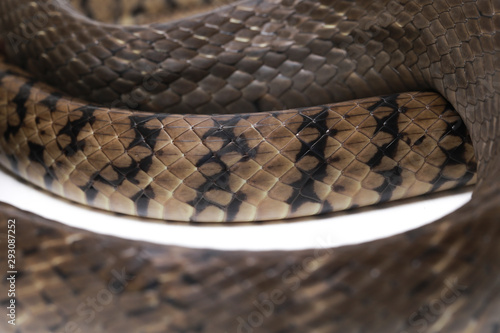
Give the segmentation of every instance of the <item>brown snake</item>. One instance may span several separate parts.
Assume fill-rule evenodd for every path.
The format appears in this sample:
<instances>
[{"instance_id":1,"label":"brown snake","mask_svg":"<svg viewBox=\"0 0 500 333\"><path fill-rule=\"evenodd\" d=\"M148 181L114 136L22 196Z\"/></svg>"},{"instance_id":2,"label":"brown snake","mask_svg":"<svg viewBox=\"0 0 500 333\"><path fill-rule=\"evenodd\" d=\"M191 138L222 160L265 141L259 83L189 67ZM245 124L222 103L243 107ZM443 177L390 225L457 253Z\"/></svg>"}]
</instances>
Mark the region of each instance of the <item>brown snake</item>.
<instances>
[{"instance_id":1,"label":"brown snake","mask_svg":"<svg viewBox=\"0 0 500 333\"><path fill-rule=\"evenodd\" d=\"M17 332L500 332L500 244L494 239L500 235L498 178L499 154L500 62L496 52L500 50L500 1L276 1L244 1L178 23L124 27L97 23L78 15L60 1L2 0L0 22L6 60L28 71L29 75L6 63L0 66L0 163L20 176L59 195L102 208L142 216L189 221L248 221L309 215L370 204L473 182L474 163L468 139L449 140L464 130L458 117L450 112L450 104L457 111L469 131L477 162L477 184L471 201L453 214L422 228L382 240L337 249L284 252L225 252L168 247L106 237L48 222L3 204L0 213L3 234L8 220L16 217L19 267ZM37 80L42 80L78 98L74 100ZM414 90L435 90L446 99L428 92L403 93ZM1 331L13 329L5 320L0 322ZM205 113L240 113L206 117ZM8 251L2 244L2 266ZM6 291L0 299L7 306Z\"/></svg>"}]
</instances>

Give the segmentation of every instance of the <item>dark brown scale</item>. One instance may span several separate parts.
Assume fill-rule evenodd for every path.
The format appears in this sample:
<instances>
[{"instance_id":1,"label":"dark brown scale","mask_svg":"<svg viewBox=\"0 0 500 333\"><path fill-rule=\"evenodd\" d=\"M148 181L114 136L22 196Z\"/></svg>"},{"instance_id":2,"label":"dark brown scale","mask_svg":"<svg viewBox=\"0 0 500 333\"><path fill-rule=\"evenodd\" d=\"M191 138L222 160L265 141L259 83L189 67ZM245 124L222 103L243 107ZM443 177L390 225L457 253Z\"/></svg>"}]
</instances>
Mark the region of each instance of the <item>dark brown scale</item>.
<instances>
[{"instance_id":1,"label":"dark brown scale","mask_svg":"<svg viewBox=\"0 0 500 333\"><path fill-rule=\"evenodd\" d=\"M127 241L72 229L2 204L0 211L2 230L13 216L19 225L18 332L57 332L62 331L125 332L136 329L151 332L494 332L500 329L500 286L498 206L500 77L499 40L500 5L497 0L458 1L298 1L251 0L175 23L136 27L98 25L57 6L50 11L52 27L34 37L27 36L23 21L48 6L46 1L4 0L0 5L0 25L6 58L34 76L93 103L100 101L121 109L94 107L73 101L2 62L0 70L0 163L18 175L67 198L124 213L190 221L223 221L262 220L307 215L399 198L411 178L427 191L475 181L471 142L477 159L477 184L471 202L437 222L403 234L364 244L334 249L279 252L224 252L170 247ZM86 323L77 308L97 291L112 288L117 268L123 268L122 287L111 302ZM107 19L114 22L130 11L138 22L153 1L127 7L126 2L117 2ZM127 109L193 113L194 115L131 113ZM88 0L80 5L97 18L100 5ZM438 91L446 100L432 93L401 93L413 89ZM2 237L0 257L6 263L6 237ZM148 80L158 71L162 72L156 85ZM208 116L202 114L231 112L243 114ZM331 152L338 144L343 150L339 157ZM0 327L6 332L13 327L1 320ZM7 293L1 292L0 303L8 304ZM162 2L160 8L174 8L173 2ZM467 126L471 140L462 137ZM10 31L23 38L14 40Z\"/></svg>"}]
</instances>

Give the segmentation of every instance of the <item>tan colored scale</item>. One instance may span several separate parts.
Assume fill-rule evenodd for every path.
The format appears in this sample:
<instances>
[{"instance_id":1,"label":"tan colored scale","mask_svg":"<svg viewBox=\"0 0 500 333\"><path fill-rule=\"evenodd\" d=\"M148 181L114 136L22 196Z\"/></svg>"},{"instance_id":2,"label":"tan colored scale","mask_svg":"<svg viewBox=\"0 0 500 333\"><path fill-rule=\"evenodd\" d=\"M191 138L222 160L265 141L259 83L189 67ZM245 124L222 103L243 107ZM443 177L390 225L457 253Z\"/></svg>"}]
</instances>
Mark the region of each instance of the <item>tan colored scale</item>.
<instances>
[{"instance_id":1,"label":"tan colored scale","mask_svg":"<svg viewBox=\"0 0 500 333\"><path fill-rule=\"evenodd\" d=\"M254 114L248 117L232 116L170 115L159 118L147 113L132 113L123 110L95 108L90 116L82 103L61 98L52 111L41 102L50 95L36 85L30 91L31 100L26 102L27 114L17 135L1 142L5 154L13 154L9 141L16 140L19 151L14 153L19 161L15 172L42 187L46 186L44 166L54 173L54 180L49 189L58 195L100 208L132 215L138 214L159 219L208 222L266 220L318 214L325 211L325 203L336 211L380 202L386 186L394 186L389 198L394 200L426 193L433 189L432 182L444 177L449 178L438 189L442 190L454 187L470 174L467 184L474 182L472 174L475 163L469 140L447 132L449 125L460 121L458 115L451 114L445 101L434 93L401 93L394 102L398 107L382 106L369 111L381 98L375 98L287 112ZM2 130L20 124L14 103L14 92L27 82L19 77L8 76L1 83L7 91L13 90L1 104L8 120ZM313 189L315 197L293 207L294 196L301 192L295 184L305 176L310 179L307 186ZM401 140L377 125L377 120L395 116ZM48 147L43 152L43 166L29 159L30 150L27 146L30 142ZM390 156L383 156L372 169L367 164L386 146L396 142L399 148ZM463 163L449 165L445 163L448 157L442 150L452 151L463 146ZM137 141L137 120L143 128L156 137L153 147L146 144L148 137L142 137ZM134 197L144 191L149 198L145 212L140 212ZM58 134L69 124L85 121L76 135ZM387 183L387 173L397 167L402 171L396 184ZM207 185L221 177L228 177L228 188ZM323 143L324 158L317 153L307 153ZM138 166L149 156L152 162L145 171ZM227 210L235 200L240 202L238 211ZM91 201L86 198L85 190L97 191ZM210 204L201 209L196 206L198 200L205 200ZM317 118L326 127L321 130L315 124ZM11 163L4 158L1 164L10 169ZM77 142L77 147L71 147L72 140ZM136 164L137 171L129 170ZM231 220L228 214L237 214ZM200 188L207 188L206 192L200 192ZM67 149L75 150L68 155Z\"/></svg>"},{"instance_id":2,"label":"tan colored scale","mask_svg":"<svg viewBox=\"0 0 500 333\"><path fill-rule=\"evenodd\" d=\"M83 18L60 1L0 0L0 50L6 61L24 68L37 83L32 87L16 68L0 66L0 163L32 182L80 202L93 201L94 207L175 220L211 221L280 218L319 213L474 182L472 150L477 158L477 183L471 201L457 211L433 223L402 234L354 246L295 251L218 251L162 246L93 234L52 222L0 203L0 229L7 230L10 218L18 222L16 251L19 261L16 298L19 302L16 330L21 333L150 331L155 332L414 332L497 332L500 324L499 196L500 39L500 3L496 0L459 1L397 0L244 0L224 8L171 23L136 26L105 25ZM110 22L141 23L151 11L157 19L178 0L101 0L72 1L93 17ZM130 272L135 278L90 320L82 319L81 305L109 290L117 270ZM376 132L382 124L369 116L369 109L381 118L392 114L390 103L374 108L383 97L397 100L397 116ZM50 25L37 27L35 35L25 36L33 15L48 15ZM7 234L0 231L0 270L7 272ZM55 90L38 82L47 82L81 100L49 94ZM465 136L463 124L469 131L471 140L443 134L450 127ZM0 331L10 331L12 326L2 319ZM79 119L90 107L95 118ZM0 304L8 304L7 293L0 292ZM399 136L398 150L390 149L395 136ZM161 114L131 113L130 108ZM144 169L128 168L139 161ZM12 33L28 39L11 40ZM376 154L384 146L386 156Z\"/></svg>"}]
</instances>

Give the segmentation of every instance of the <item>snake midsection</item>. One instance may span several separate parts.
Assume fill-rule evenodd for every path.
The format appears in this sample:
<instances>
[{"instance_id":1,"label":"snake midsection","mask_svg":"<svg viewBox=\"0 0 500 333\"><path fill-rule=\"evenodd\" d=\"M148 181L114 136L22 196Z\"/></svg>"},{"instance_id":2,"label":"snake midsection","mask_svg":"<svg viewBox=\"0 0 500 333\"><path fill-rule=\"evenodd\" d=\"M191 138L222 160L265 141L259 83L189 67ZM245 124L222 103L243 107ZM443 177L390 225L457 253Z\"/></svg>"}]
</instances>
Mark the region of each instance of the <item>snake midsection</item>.
<instances>
[{"instance_id":1,"label":"snake midsection","mask_svg":"<svg viewBox=\"0 0 500 333\"><path fill-rule=\"evenodd\" d=\"M499 41L496 31L500 30L500 3L496 1L296 1L245 1L204 15L170 24L127 27L97 23L80 17L56 1L47 12L52 23L30 36L25 19L42 12L46 2L4 0L0 5L6 57L35 77L89 102L74 101L13 71L3 71L1 92L4 109L4 142L14 139L28 123L27 111L40 112L52 133L34 135L39 138L50 134L56 157L37 141L42 148L16 151L27 175L38 169L47 179L38 178L39 185L49 185L64 195L64 186L55 184L49 167L59 158L62 166L84 150L100 147L105 135L91 135L84 146L75 144L97 130L95 121L115 115L126 119L118 134L131 131L117 151L137 149L136 154L101 177L125 183L129 167L152 155L151 134L174 133L176 128L159 120L176 119L188 123L180 127L217 151L233 141L223 136L239 128L248 118L278 120L276 129L293 127L295 136L305 131L300 144L319 138L332 139L322 122L338 117L349 123L353 118L337 115L343 104L368 109L376 104L383 114L394 112L401 119L406 101L423 101L425 110L436 99L427 93L401 93L429 89L439 92L457 111L470 133L478 166L476 189L471 202L456 212L421 229L370 243L330 250L320 257L316 251L243 253L189 250L127 241L76 231L3 206L2 216L17 216L33 229L22 234L23 296L35 300L24 320L25 332L54 331L86 327L93 331L117 332L136 327L145 332L241 332L391 332L400 331L457 332L497 332L500 293L498 236L500 156L499 133L500 82ZM135 276L123 293L115 295L114 306L102 309L104 315L87 321L72 310L82 302L80 295L96 294L108 284L116 264ZM452 178L451 184L470 180L471 159L460 155L465 163L452 171L432 174ZM437 316L429 317L424 310L446 295L450 280L459 292ZM217 140L201 140L189 119L202 119L210 123L199 132ZM306 199L296 210L316 214L325 209ZM102 195L79 181L68 188L92 189L78 200L85 201ZM317 168L316 156L294 154L297 171L302 160ZM208 211L217 221L241 218L215 209ZM387 142L376 134L396 135L384 121L386 130L372 132L382 148ZM259 140L282 137L263 135L257 121L244 126L259 133ZM180 219L205 220L205 207ZM143 214L140 205L127 203L118 209ZM439 116L447 113L449 108L440 102L431 111ZM236 160L248 163L252 160L234 146ZM240 116L202 116L202 112L217 113L241 112ZM431 140L410 138L415 149ZM140 108L139 122L125 108ZM287 123L283 115L300 116L300 122ZM199 115L182 116L163 114L165 110ZM150 78L158 71L161 84L151 84ZM287 152L270 144L275 157ZM380 201L381 192L375 200L364 194L365 204ZM139 194L132 181L125 192ZM218 161L208 172L224 171ZM54 117L58 108L63 108L59 125ZM322 192L319 183L312 191L318 197ZM224 159L205 152L206 159ZM175 135L162 142L175 144ZM269 217L256 212L251 219ZM255 111L289 109L258 114ZM380 164L394 167L397 160ZM220 209L230 198L213 206ZM225 200L219 192L212 200ZM221 124L217 119L239 121ZM3 162L13 170L14 161ZM155 211L150 199L147 211ZM376 114L370 121L379 125ZM341 101L362 98L354 103ZM161 209L153 213L165 217ZM155 148L162 140L153 139Z\"/></svg>"},{"instance_id":2,"label":"snake midsection","mask_svg":"<svg viewBox=\"0 0 500 333\"><path fill-rule=\"evenodd\" d=\"M247 112L311 105L414 87L422 78L410 71L401 54L389 64L400 73L398 80L381 80L390 58L380 57L380 48L387 40L373 22L366 23L361 16L348 18L370 26L373 36L362 36L380 45L370 45L354 60L340 46L346 45L343 21L328 29L322 21L306 21L316 10L329 19L338 18L337 8L310 3L292 12L293 5L279 7L279 2L243 1L213 12L173 24L124 27L98 24L52 2L6 4L5 11L18 13L2 23L5 34L7 59L25 68L33 75L74 95L100 104L161 112L199 113L238 112L238 116L173 116L100 109L72 102L56 93L45 97L28 83L14 85L13 90L24 94L5 98L4 107L16 105L15 114L5 114L12 121L3 121L4 151L10 146L18 150L4 153L3 165L37 184L67 198L117 212L170 220L215 222L266 220L311 215L367 205L473 182L473 150L460 137L454 144L447 130L460 132L459 119L441 122L442 134L437 133L437 117L446 118L447 106L434 95L395 95L343 104L256 114ZM44 10L50 20L26 40L28 25L22 18ZM289 24L275 22L283 14ZM443 142L436 151L431 142ZM269 15L251 16L265 10ZM375 60L369 57L374 51L379 53ZM3 86L12 84L6 75ZM29 132L30 140L22 139Z\"/></svg>"},{"instance_id":3,"label":"snake midsection","mask_svg":"<svg viewBox=\"0 0 500 333\"><path fill-rule=\"evenodd\" d=\"M167 220L207 222L267 220L310 215L368 205L468 184L475 181L475 161L472 146L463 122L446 101L434 93L409 93L295 110L239 115L206 116L202 115L167 115L94 107L66 98L54 91L0 68L0 86L4 93L0 103L1 164L18 175L65 198L111 211Z\"/></svg>"}]
</instances>

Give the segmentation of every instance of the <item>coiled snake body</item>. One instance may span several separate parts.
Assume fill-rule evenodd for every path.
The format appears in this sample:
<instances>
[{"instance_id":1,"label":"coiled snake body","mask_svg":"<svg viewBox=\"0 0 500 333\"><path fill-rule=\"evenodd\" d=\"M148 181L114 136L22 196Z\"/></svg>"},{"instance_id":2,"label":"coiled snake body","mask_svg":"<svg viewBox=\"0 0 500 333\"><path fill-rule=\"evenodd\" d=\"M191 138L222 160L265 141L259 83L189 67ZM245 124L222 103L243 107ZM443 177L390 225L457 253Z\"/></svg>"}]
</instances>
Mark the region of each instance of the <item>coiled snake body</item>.
<instances>
[{"instance_id":1,"label":"coiled snake body","mask_svg":"<svg viewBox=\"0 0 500 333\"><path fill-rule=\"evenodd\" d=\"M18 66L0 65L0 163L18 175L57 194L104 209L147 217L199 222L250 221L309 215L381 202L474 182L475 161L471 153L471 142L477 159L477 185L471 202L453 214L415 231L362 245L322 251L252 253L191 250L113 239L52 224L4 205L1 225L13 216L24 222L20 233L19 332L135 331L140 332L497 332L500 328L500 296L498 227L498 115L500 87L499 58L500 1L298 1L256 0L239 2L204 15L168 24L123 27L97 23L80 15L59 1L4 0L0 5L0 24L6 61ZM90 309L81 295L105 295L114 305ZM413 90L435 90L445 98L429 92L406 93ZM463 135L465 123L472 141ZM124 267L120 277L115 267Z\"/></svg>"}]
</instances>

